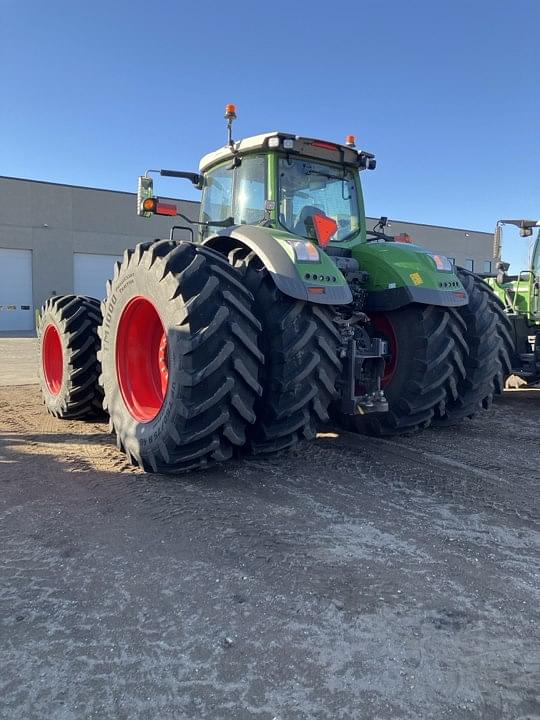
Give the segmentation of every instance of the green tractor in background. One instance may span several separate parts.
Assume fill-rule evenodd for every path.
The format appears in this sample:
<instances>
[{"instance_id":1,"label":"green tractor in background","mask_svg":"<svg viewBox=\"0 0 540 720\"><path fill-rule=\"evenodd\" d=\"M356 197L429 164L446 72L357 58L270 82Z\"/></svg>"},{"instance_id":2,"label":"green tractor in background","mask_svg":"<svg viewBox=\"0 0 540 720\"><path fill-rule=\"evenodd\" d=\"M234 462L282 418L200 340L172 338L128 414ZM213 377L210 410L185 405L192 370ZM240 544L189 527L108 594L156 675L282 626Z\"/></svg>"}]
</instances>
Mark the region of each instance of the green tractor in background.
<instances>
[{"instance_id":1,"label":"green tractor in background","mask_svg":"<svg viewBox=\"0 0 540 720\"><path fill-rule=\"evenodd\" d=\"M540 228L540 220L517 219L519 220L498 220L494 240L494 255L497 260L497 276L487 277L486 281L503 305L510 323L513 343L516 349L512 363L512 373L531 385L540 383L540 231L539 229L530 258L530 269L520 271L518 275L508 275L509 264L501 261L502 229L503 225L513 225L519 227L521 237L532 237L534 228Z\"/></svg>"},{"instance_id":2,"label":"green tractor in background","mask_svg":"<svg viewBox=\"0 0 540 720\"><path fill-rule=\"evenodd\" d=\"M257 454L289 449L302 439L314 437L317 427L331 419L363 432L389 435L417 431L430 425L458 423L489 405L509 374L511 353L502 306L482 279L454 267L446 257L385 235L384 219L372 230L367 231L360 178L361 171L375 169L374 155L356 148L353 135L341 144L274 131L234 142L231 131L236 107L227 105L228 143L202 159L198 173L168 170L150 171L140 178L136 211L145 218L157 214L181 218L187 224L173 226L169 239L140 244L126 252L107 285L101 320L95 318L95 304L87 298L55 298L47 303L41 317L42 390L46 406L58 417L86 417L90 402L102 397L120 447L134 463L150 471L175 472L227 459L242 447ZM188 179L202 192L199 222L194 222L177 211L177 207L154 196L152 174ZM178 229L190 233L191 241L174 239Z\"/></svg>"}]
</instances>

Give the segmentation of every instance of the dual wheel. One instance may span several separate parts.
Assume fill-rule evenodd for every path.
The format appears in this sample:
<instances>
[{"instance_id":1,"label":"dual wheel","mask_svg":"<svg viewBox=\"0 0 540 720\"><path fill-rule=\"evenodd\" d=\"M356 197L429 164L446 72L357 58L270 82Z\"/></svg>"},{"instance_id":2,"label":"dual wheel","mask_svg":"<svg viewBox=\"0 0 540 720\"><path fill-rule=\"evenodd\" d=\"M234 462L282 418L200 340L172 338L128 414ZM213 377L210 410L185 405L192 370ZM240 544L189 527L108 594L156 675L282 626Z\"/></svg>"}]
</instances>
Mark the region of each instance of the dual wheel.
<instances>
[{"instance_id":1,"label":"dual wheel","mask_svg":"<svg viewBox=\"0 0 540 720\"><path fill-rule=\"evenodd\" d=\"M151 472L177 472L224 460L243 447L255 453L277 452L314 436L318 425L328 420L342 366L339 357L340 338L329 308L288 298L279 291L257 257L244 248L234 248L226 257L208 248L184 242L156 241L125 251L122 263L117 263L103 303L81 296L52 297L42 309L39 330L41 349L41 389L46 406L56 417L83 418L107 411L120 448L132 462ZM495 393L501 393L510 370L513 349L509 323L495 296L481 279L461 269L457 272L469 295L469 304L459 309L414 305L389 313L372 315L373 333L386 339L389 349L382 383L389 403L389 413L369 415L356 421L358 431L384 435L413 432L431 425L455 424L489 406Z\"/></svg>"},{"instance_id":2,"label":"dual wheel","mask_svg":"<svg viewBox=\"0 0 540 720\"><path fill-rule=\"evenodd\" d=\"M462 268L457 268L456 272L470 298L467 305L455 309L424 305L413 305L392 312L372 315L373 332L387 340L389 349L382 384L389 403L389 413L377 414L356 420L357 431L378 435L394 435L414 432L430 426L456 425L491 405L494 395L500 394L510 373L514 350L510 324L503 307L489 287L481 278Z\"/></svg>"},{"instance_id":3,"label":"dual wheel","mask_svg":"<svg viewBox=\"0 0 540 720\"><path fill-rule=\"evenodd\" d=\"M335 396L336 378L341 368L337 350L339 338L328 311L283 296L254 257L226 257L210 249L184 242L159 241L139 245L133 250L126 250L122 263L117 263L100 310L97 301L74 297L49 300L43 310L40 326L42 392L47 408L58 417L88 417L103 404L120 447L134 464L152 472L180 472L227 459L243 447L259 454L289 448L301 438L314 437L317 423L328 419L328 408ZM90 369L92 374L85 378L85 397L92 405L82 404L77 378ZM65 321L66 306L76 315L77 343L68 335L76 320ZM79 350L81 343L85 348L84 358Z\"/></svg>"}]
</instances>

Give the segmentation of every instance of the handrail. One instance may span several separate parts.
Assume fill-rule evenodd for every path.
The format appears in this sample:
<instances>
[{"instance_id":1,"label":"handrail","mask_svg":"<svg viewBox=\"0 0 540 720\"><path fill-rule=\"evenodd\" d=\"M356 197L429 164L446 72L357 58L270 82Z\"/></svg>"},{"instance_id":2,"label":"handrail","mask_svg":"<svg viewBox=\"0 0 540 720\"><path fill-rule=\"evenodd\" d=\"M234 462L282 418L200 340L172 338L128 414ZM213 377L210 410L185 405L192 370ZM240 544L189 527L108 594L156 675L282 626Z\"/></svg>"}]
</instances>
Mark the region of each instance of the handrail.
<instances>
[{"instance_id":1,"label":"handrail","mask_svg":"<svg viewBox=\"0 0 540 720\"><path fill-rule=\"evenodd\" d=\"M511 302L510 306L511 312L516 312L516 303L519 293L521 280L523 275L527 276L532 275L534 276L534 272L531 270L522 270L519 274L516 287L514 291L514 295ZM508 290L507 293L508 295Z\"/></svg>"}]
</instances>

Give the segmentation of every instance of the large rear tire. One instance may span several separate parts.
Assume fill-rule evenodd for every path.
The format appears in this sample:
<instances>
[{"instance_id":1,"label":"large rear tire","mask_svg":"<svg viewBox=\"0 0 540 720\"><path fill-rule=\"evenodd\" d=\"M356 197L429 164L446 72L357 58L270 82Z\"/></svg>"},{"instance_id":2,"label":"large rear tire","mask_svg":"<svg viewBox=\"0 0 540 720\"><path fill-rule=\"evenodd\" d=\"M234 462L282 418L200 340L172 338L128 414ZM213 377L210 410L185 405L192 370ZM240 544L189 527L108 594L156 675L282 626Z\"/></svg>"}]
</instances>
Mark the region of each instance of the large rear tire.
<instances>
[{"instance_id":1,"label":"large rear tire","mask_svg":"<svg viewBox=\"0 0 540 720\"><path fill-rule=\"evenodd\" d=\"M99 346L98 328L102 320L99 300L84 296L66 295L49 298L41 309L38 325L39 351L40 360L38 373L43 400L49 412L57 418L84 418L95 417L103 413L103 392L98 382L100 367L97 357Z\"/></svg>"},{"instance_id":2,"label":"large rear tire","mask_svg":"<svg viewBox=\"0 0 540 720\"><path fill-rule=\"evenodd\" d=\"M263 393L256 406L257 422L247 430L252 452L263 454L289 449L303 439L313 439L319 425L329 420L328 408L337 396L336 380L342 368L338 353L340 335L332 320L331 310L324 306L300 301L285 295L279 290L257 256L243 248L236 248L229 253L229 262L239 270L245 285L255 297L254 311L262 327L260 345L265 357L263 372Z\"/></svg>"},{"instance_id":3,"label":"large rear tire","mask_svg":"<svg viewBox=\"0 0 540 720\"><path fill-rule=\"evenodd\" d=\"M385 339L390 346L382 383L389 405L389 411L355 418L354 423L358 431L378 435L393 435L415 432L429 426L436 414L443 413L447 401L457 398L457 380L464 377L465 373L462 356L466 349L461 321L443 308L430 305L411 305L391 312L372 314L372 321L375 334Z\"/></svg>"},{"instance_id":4,"label":"large rear tire","mask_svg":"<svg viewBox=\"0 0 540 720\"><path fill-rule=\"evenodd\" d=\"M448 400L442 413L436 415L434 423L440 425L454 425L466 418L472 418L479 410L490 408L495 394L500 394L511 371L511 359L514 352L510 322L505 313L502 305L490 288L481 278L462 268L456 268L456 273L468 294L469 304L451 311L454 315L460 317L464 324L464 335L468 352L464 355L465 377L457 377L457 398Z\"/></svg>"},{"instance_id":5,"label":"large rear tire","mask_svg":"<svg viewBox=\"0 0 540 720\"><path fill-rule=\"evenodd\" d=\"M120 447L132 462L150 472L177 472L201 467L230 458L234 449L244 445L246 426L255 421L254 404L262 389L258 381L263 357L258 347L259 323L252 313L252 296L243 286L236 272L220 254L189 242L163 241L138 245L134 250L125 250L122 264L116 263L113 280L108 283L103 312L101 363L105 402Z\"/></svg>"}]
</instances>

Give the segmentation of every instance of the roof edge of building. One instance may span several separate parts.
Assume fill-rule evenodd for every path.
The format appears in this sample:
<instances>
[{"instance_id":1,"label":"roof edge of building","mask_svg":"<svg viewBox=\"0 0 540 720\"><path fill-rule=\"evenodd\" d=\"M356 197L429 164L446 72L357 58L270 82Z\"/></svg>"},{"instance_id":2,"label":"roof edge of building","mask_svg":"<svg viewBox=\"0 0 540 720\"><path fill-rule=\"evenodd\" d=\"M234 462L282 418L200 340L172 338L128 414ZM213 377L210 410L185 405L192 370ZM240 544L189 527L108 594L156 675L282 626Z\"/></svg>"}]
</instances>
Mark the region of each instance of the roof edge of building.
<instances>
[{"instance_id":1,"label":"roof edge of building","mask_svg":"<svg viewBox=\"0 0 540 720\"><path fill-rule=\"evenodd\" d=\"M98 191L111 193L122 194L136 197L137 193L128 191L117 190L108 188L103 188L64 183L42 180L38 180L30 178L24 178L0 175L0 180L9 180L34 183L39 184L49 185L57 187L64 187L78 189ZM186 203L196 204L200 204L199 201L180 198L171 198L167 195L167 199L171 199Z\"/></svg>"},{"instance_id":2,"label":"roof edge of building","mask_svg":"<svg viewBox=\"0 0 540 720\"><path fill-rule=\"evenodd\" d=\"M33 183L53 186L113 193L127 195L136 197L137 193L128 191L117 190L108 188L81 185L28 178L0 175L0 180L8 180ZM493 235L489 231L470 229L472 228L465 228L428 223L424 223L388 217L389 221L402 224L444 229L467 233L472 232L478 234ZM180 198L169 198L183 203L199 204L199 201ZM376 221L380 218L372 216L366 216L367 221Z\"/></svg>"},{"instance_id":3,"label":"roof edge of building","mask_svg":"<svg viewBox=\"0 0 540 720\"><path fill-rule=\"evenodd\" d=\"M491 236L494 234L488 231L478 230L468 228L464 228L427 223L422 223L413 221L397 219L397 218L388 217L388 221L391 223L399 223L407 225L414 225L422 227L438 228L448 230L459 231L465 233L469 233L482 234ZM374 220L376 223L380 218L372 216L366 216L366 221Z\"/></svg>"}]
</instances>

